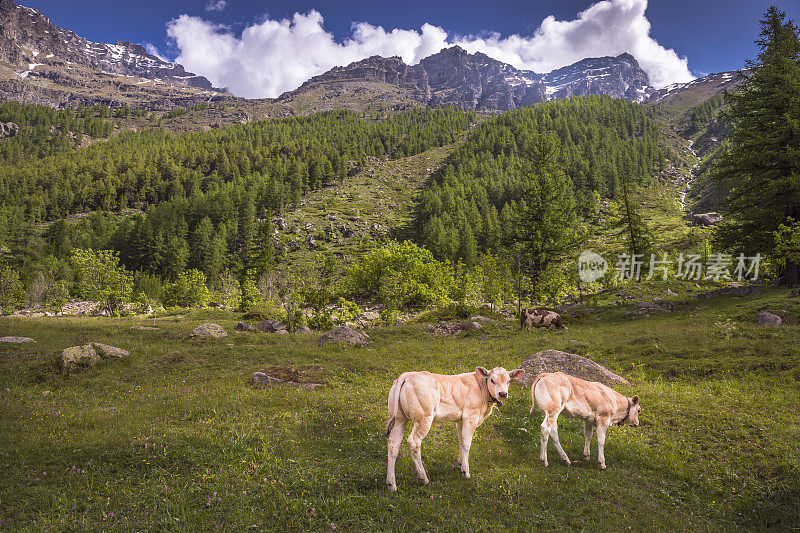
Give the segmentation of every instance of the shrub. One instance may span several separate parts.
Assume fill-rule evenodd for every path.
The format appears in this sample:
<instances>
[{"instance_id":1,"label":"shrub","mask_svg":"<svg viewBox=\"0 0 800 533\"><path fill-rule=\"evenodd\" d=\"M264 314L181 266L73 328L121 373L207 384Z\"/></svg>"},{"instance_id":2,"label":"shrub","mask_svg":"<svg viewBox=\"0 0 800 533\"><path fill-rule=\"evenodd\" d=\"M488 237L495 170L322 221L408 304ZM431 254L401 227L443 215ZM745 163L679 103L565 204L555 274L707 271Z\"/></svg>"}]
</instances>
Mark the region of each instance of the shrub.
<instances>
[{"instance_id":1,"label":"shrub","mask_svg":"<svg viewBox=\"0 0 800 533\"><path fill-rule=\"evenodd\" d=\"M72 260L75 265L79 291L88 299L101 302L109 313L117 314L124 303L131 300L133 281L133 276L123 267L119 263L119 258L116 252L105 250L75 249L72 255Z\"/></svg>"},{"instance_id":2,"label":"shrub","mask_svg":"<svg viewBox=\"0 0 800 533\"><path fill-rule=\"evenodd\" d=\"M243 319L248 320L255 320L259 321L264 320L273 320L275 319L286 320L286 313L283 308L271 301L264 301L260 301L243 315Z\"/></svg>"},{"instance_id":3,"label":"shrub","mask_svg":"<svg viewBox=\"0 0 800 533\"><path fill-rule=\"evenodd\" d=\"M239 307L242 294L238 283L233 275L230 271L226 271L220 274L218 282L218 287L213 293L213 297L214 301L221 305L233 308Z\"/></svg>"},{"instance_id":4,"label":"shrub","mask_svg":"<svg viewBox=\"0 0 800 533\"><path fill-rule=\"evenodd\" d=\"M248 277L240 282L240 308L245 311L254 307L261 299L261 295L255 281L252 278Z\"/></svg>"},{"instance_id":5,"label":"shrub","mask_svg":"<svg viewBox=\"0 0 800 533\"><path fill-rule=\"evenodd\" d=\"M192 269L180 274L175 282L167 285L164 289L162 299L165 307L206 307L210 300L210 293L206 285L206 277L200 270Z\"/></svg>"},{"instance_id":6,"label":"shrub","mask_svg":"<svg viewBox=\"0 0 800 533\"><path fill-rule=\"evenodd\" d=\"M410 242L400 243L391 241L368 254L362 261L352 266L348 272L346 282L346 289L350 294L376 297L385 304L395 308L404 307L421 308L427 305L445 302L454 284L453 271L449 264L435 260L431 252Z\"/></svg>"},{"instance_id":7,"label":"shrub","mask_svg":"<svg viewBox=\"0 0 800 533\"><path fill-rule=\"evenodd\" d=\"M18 272L7 266L3 266L0 270L0 305L4 308L14 308L20 305L25 296L25 292Z\"/></svg>"},{"instance_id":8,"label":"shrub","mask_svg":"<svg viewBox=\"0 0 800 533\"><path fill-rule=\"evenodd\" d=\"M308 327L319 330L331 330L334 326L331 315L330 313L324 310L321 310L314 313L308 320Z\"/></svg>"}]
</instances>

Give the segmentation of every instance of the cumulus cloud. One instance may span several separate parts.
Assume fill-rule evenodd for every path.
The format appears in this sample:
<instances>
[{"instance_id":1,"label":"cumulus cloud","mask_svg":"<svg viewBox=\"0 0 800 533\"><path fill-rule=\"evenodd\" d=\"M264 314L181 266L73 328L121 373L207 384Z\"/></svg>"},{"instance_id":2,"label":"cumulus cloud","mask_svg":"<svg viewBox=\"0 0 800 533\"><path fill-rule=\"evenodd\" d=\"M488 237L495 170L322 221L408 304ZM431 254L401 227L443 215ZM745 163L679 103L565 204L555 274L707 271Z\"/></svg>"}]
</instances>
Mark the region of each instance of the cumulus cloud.
<instances>
[{"instance_id":1,"label":"cumulus cloud","mask_svg":"<svg viewBox=\"0 0 800 533\"><path fill-rule=\"evenodd\" d=\"M155 56L163 61L168 62L169 60L165 58L165 57L159 50L156 46L149 42L145 42L144 45L146 51L151 55Z\"/></svg>"},{"instance_id":2,"label":"cumulus cloud","mask_svg":"<svg viewBox=\"0 0 800 533\"><path fill-rule=\"evenodd\" d=\"M364 22L353 23L349 38L339 43L325 28L322 14L313 10L305 14L297 13L290 19L274 20L269 18L247 27L238 36L229 28L197 17L182 15L168 23L168 35L181 51L176 60L189 70L209 78L215 85L228 87L233 94L246 97L273 97L297 87L312 76L372 55L399 56L408 64L416 64L423 58L456 43L471 52L481 52L519 68L545 73L584 58L631 52L648 74L651 84L657 87L693 79L688 67L688 60L663 47L649 35L650 24L645 15L648 0L603 0L580 12L574 20L560 21L551 16L546 18L531 36L493 34L488 37L452 36L440 27L424 24L419 30L387 29Z\"/></svg>"},{"instance_id":3,"label":"cumulus cloud","mask_svg":"<svg viewBox=\"0 0 800 533\"><path fill-rule=\"evenodd\" d=\"M206 3L205 10L209 12L220 12L225 9L227 4L227 0L210 0Z\"/></svg>"}]
</instances>

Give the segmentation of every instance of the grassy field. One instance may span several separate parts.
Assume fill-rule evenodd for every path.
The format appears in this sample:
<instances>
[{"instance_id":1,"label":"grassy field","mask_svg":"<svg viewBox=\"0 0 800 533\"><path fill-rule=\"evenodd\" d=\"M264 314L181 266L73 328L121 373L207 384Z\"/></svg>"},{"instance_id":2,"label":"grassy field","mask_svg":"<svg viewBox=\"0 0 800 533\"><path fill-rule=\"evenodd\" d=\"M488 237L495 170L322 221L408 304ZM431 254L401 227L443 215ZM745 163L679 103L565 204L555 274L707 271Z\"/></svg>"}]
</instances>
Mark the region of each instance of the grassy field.
<instances>
[{"instance_id":1,"label":"grassy field","mask_svg":"<svg viewBox=\"0 0 800 533\"><path fill-rule=\"evenodd\" d=\"M417 324L370 330L372 344L365 348L317 347L315 335L275 335L232 332L237 315L203 310L147 322L159 331L131 331L132 319L66 318L0 320L0 334L33 336L37 344L0 346L0 530L160 529L165 530L491 530L632 530L687 531L800 527L800 347L797 342L800 299L779 288L763 294L702 300L686 294L675 297L676 311L646 319L622 319L625 306L609 304L581 319L569 319L570 334L483 329L454 337L431 337ZM445 373L468 371L477 366L515 368L527 355L549 347L581 353L628 377L643 404L642 428L611 428L606 447L608 470L598 470L595 444L591 462L582 461L582 423L564 419L560 425L561 440L575 464L567 468L550 449L551 466L545 469L538 460L538 429L542 414L529 415L530 392L514 385L510 400L477 431L471 455L472 479L464 480L458 471L455 429L450 425L435 428L422 445L430 486L419 485L405 447L397 463L398 493L390 494L384 485L386 395L393 380L401 371L423 369ZM106 342L132 351L126 360L105 360L89 370L62 378L55 363L62 348L91 341ZM326 385L309 391L282 384L261 390L249 384L253 372L277 365L316 371ZM216 340L191 339L186 335L196 324L210 320L225 326L230 336ZM756 327L751 318L765 305L789 317L790 326Z\"/></svg>"}]
</instances>

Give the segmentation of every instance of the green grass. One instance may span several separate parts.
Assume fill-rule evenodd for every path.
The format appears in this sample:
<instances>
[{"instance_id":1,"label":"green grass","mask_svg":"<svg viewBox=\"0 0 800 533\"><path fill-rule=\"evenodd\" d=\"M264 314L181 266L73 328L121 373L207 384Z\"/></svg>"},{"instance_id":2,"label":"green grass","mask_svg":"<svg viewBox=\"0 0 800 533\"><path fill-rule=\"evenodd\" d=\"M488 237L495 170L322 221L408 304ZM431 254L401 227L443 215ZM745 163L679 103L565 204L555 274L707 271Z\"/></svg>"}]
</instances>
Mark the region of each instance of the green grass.
<instances>
[{"instance_id":1,"label":"green grass","mask_svg":"<svg viewBox=\"0 0 800 533\"><path fill-rule=\"evenodd\" d=\"M373 342L368 348L317 347L315 335L234 334L236 316L214 311L213 318L230 332L229 338L214 340L189 339L186 333L211 315L200 312L154 320L160 331L130 331L131 320L86 318L1 319L0 333L33 336L37 344L0 346L0 530L160 529L165 530L330 530L333 523L338 530L533 530L718 530L798 527L800 482L800 350L796 340L800 303L786 291L776 289L754 297L698 300L679 292L677 312L646 319L624 320L617 305L602 305L591 316L568 321L570 333L524 333L493 328L450 338L427 336L418 324L369 331ZM528 415L530 392L514 386L511 399L477 431L471 455L473 479L465 480L458 473L455 431L451 424L434 429L422 445L431 485L420 486L405 448L397 464L399 492L392 494L384 487L386 395L393 379L402 371L420 369L449 373L468 371L477 365L515 367L526 355L548 347L580 352L629 378L644 407L642 428L612 428L607 441L607 471L598 470L594 445L592 462L581 461L582 423L562 419L561 440L575 464L567 468L550 449L551 466L545 469L538 460L538 428L542 414ZM90 341L106 342L132 351L126 360L105 361L81 373L62 378L55 363L62 348ZM312 391L277 385L263 390L248 384L252 372L276 364L302 369L320 365L325 386ZM751 323L755 312L766 305L789 316L790 326L760 329Z\"/></svg>"}]
</instances>

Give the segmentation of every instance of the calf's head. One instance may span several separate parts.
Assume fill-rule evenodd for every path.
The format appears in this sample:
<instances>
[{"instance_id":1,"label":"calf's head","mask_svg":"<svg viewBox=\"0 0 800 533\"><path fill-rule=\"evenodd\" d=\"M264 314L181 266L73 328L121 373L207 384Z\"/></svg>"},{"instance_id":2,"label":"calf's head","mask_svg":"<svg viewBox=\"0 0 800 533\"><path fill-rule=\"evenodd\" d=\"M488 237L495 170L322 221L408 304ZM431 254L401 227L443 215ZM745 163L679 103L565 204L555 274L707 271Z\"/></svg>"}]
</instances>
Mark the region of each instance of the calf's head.
<instances>
[{"instance_id":1,"label":"calf's head","mask_svg":"<svg viewBox=\"0 0 800 533\"><path fill-rule=\"evenodd\" d=\"M633 397L629 399L629 406L628 417L625 421L625 424L632 427L638 427L640 424L639 419L639 415L641 411L641 406L638 395Z\"/></svg>"},{"instance_id":2,"label":"calf's head","mask_svg":"<svg viewBox=\"0 0 800 533\"><path fill-rule=\"evenodd\" d=\"M483 367L476 367L475 371L478 375L480 379L485 379L488 391L491 398L501 405L503 400L508 398L508 388L512 379L517 379L524 374L524 369L517 369L511 372L502 367L496 367L489 371Z\"/></svg>"}]
</instances>

